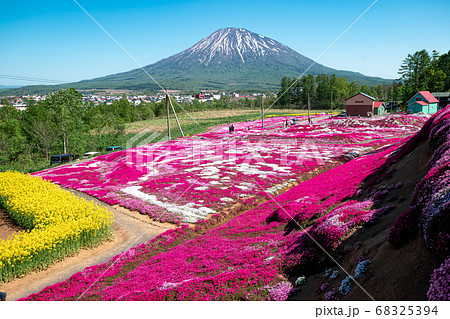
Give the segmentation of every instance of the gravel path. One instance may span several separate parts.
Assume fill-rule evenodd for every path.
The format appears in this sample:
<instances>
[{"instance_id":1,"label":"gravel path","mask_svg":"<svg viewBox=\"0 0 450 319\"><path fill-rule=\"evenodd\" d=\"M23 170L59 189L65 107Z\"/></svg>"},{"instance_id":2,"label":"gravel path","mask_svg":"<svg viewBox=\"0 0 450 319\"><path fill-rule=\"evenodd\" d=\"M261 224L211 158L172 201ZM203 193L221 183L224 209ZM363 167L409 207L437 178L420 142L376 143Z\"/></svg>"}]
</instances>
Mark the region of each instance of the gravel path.
<instances>
[{"instance_id":1,"label":"gravel path","mask_svg":"<svg viewBox=\"0 0 450 319\"><path fill-rule=\"evenodd\" d=\"M71 189L67 189L78 196L89 200L93 200L106 208L114 214L115 221L113 225L114 234L115 234L114 240L107 242L95 248L83 250L75 256L69 257L55 264L46 270L29 274L22 278L0 285L0 292L6 292L8 301L19 299L40 291L44 288L64 280L76 273L83 270L87 267L104 262L138 244L146 242L169 229L176 228L171 224L153 222L147 217L136 212L132 212L121 207L108 205L86 194Z\"/></svg>"}]
</instances>

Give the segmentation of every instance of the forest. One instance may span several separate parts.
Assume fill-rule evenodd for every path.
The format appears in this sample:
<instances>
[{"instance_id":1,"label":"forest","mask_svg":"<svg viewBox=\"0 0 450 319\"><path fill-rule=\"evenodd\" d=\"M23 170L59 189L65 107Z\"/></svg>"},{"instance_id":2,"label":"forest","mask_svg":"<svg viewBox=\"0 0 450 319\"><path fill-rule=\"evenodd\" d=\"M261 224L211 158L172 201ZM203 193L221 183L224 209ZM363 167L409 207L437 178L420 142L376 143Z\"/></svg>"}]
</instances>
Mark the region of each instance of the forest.
<instances>
[{"instance_id":1,"label":"forest","mask_svg":"<svg viewBox=\"0 0 450 319\"><path fill-rule=\"evenodd\" d=\"M312 109L329 109L332 100L333 108L343 108L347 98L356 94L362 92L374 97L378 100L387 102L392 101L398 101L401 106L406 107L407 101L418 91L445 92L450 90L450 51L441 55L437 51L433 50L431 54L425 50L421 50L407 56L403 61L398 72L400 78L389 84L382 84L374 86L363 85L353 82L349 83L345 78L326 74L320 74L316 76L310 74L306 75L299 79L293 78L283 77L281 81L281 88L277 95L279 98L277 104L282 107L290 107L295 106L306 109L308 101L308 94Z\"/></svg>"}]
</instances>

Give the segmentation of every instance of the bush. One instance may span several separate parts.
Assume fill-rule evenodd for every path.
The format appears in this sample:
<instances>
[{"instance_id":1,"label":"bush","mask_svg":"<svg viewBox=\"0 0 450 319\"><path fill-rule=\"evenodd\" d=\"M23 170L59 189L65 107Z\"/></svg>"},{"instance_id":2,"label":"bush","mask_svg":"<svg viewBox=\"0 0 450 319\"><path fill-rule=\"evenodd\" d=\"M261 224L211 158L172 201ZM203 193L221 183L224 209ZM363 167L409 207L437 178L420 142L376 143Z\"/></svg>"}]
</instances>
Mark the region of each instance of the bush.
<instances>
[{"instance_id":1,"label":"bush","mask_svg":"<svg viewBox=\"0 0 450 319\"><path fill-rule=\"evenodd\" d=\"M387 239L392 245L396 247L400 247L407 243L417 232L417 219L416 214L414 208L411 208L401 214L394 222L393 226L389 229Z\"/></svg>"}]
</instances>

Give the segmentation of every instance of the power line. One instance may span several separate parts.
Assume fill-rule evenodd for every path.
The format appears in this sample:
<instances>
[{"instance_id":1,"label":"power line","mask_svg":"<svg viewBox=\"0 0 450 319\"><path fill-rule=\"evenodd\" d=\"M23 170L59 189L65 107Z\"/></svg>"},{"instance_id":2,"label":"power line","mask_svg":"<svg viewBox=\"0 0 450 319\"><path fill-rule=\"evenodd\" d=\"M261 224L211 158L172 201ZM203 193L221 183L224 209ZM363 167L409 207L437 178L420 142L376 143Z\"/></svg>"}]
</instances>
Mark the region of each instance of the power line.
<instances>
[{"instance_id":1,"label":"power line","mask_svg":"<svg viewBox=\"0 0 450 319\"><path fill-rule=\"evenodd\" d=\"M150 74L146 71L144 67L121 45L99 22L82 6L75 0L72 1L93 21L111 40L116 43L117 46L132 60L154 83L159 86L164 93L169 96L171 96L170 95L166 89L162 87L158 81ZM180 108L198 125L200 124L180 105Z\"/></svg>"},{"instance_id":2,"label":"power line","mask_svg":"<svg viewBox=\"0 0 450 319\"><path fill-rule=\"evenodd\" d=\"M67 82L67 81L51 79L38 78L21 76L13 75L0 74L0 78L12 80L18 80L36 82L43 82L58 83L56 84Z\"/></svg>"}]
</instances>

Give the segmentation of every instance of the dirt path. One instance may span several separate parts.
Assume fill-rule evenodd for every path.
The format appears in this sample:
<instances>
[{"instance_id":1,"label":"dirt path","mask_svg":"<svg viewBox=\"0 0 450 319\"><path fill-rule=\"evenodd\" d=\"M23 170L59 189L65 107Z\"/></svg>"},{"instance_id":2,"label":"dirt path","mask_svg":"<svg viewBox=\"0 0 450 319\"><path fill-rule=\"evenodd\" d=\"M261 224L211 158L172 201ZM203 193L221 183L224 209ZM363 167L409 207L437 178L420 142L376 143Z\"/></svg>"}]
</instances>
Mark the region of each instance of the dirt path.
<instances>
[{"instance_id":1,"label":"dirt path","mask_svg":"<svg viewBox=\"0 0 450 319\"><path fill-rule=\"evenodd\" d=\"M144 243L169 229L176 228L171 224L153 222L147 217L136 212L132 212L121 207L107 205L88 195L71 189L66 189L79 196L89 200L93 200L106 208L114 214L115 221L113 227L115 235L114 240L105 243L95 248L83 250L75 256L69 257L57 263L44 271L29 274L22 278L0 285L0 291L7 293L7 301L16 300L37 292L48 286L64 280L76 273L83 270L87 267L101 263L106 261L118 254L141 243Z\"/></svg>"},{"instance_id":2,"label":"dirt path","mask_svg":"<svg viewBox=\"0 0 450 319\"><path fill-rule=\"evenodd\" d=\"M6 212L5 210L0 208L0 239L2 240L6 240L9 236L13 235L17 232L24 230L23 228L15 224L14 223Z\"/></svg>"}]
</instances>

